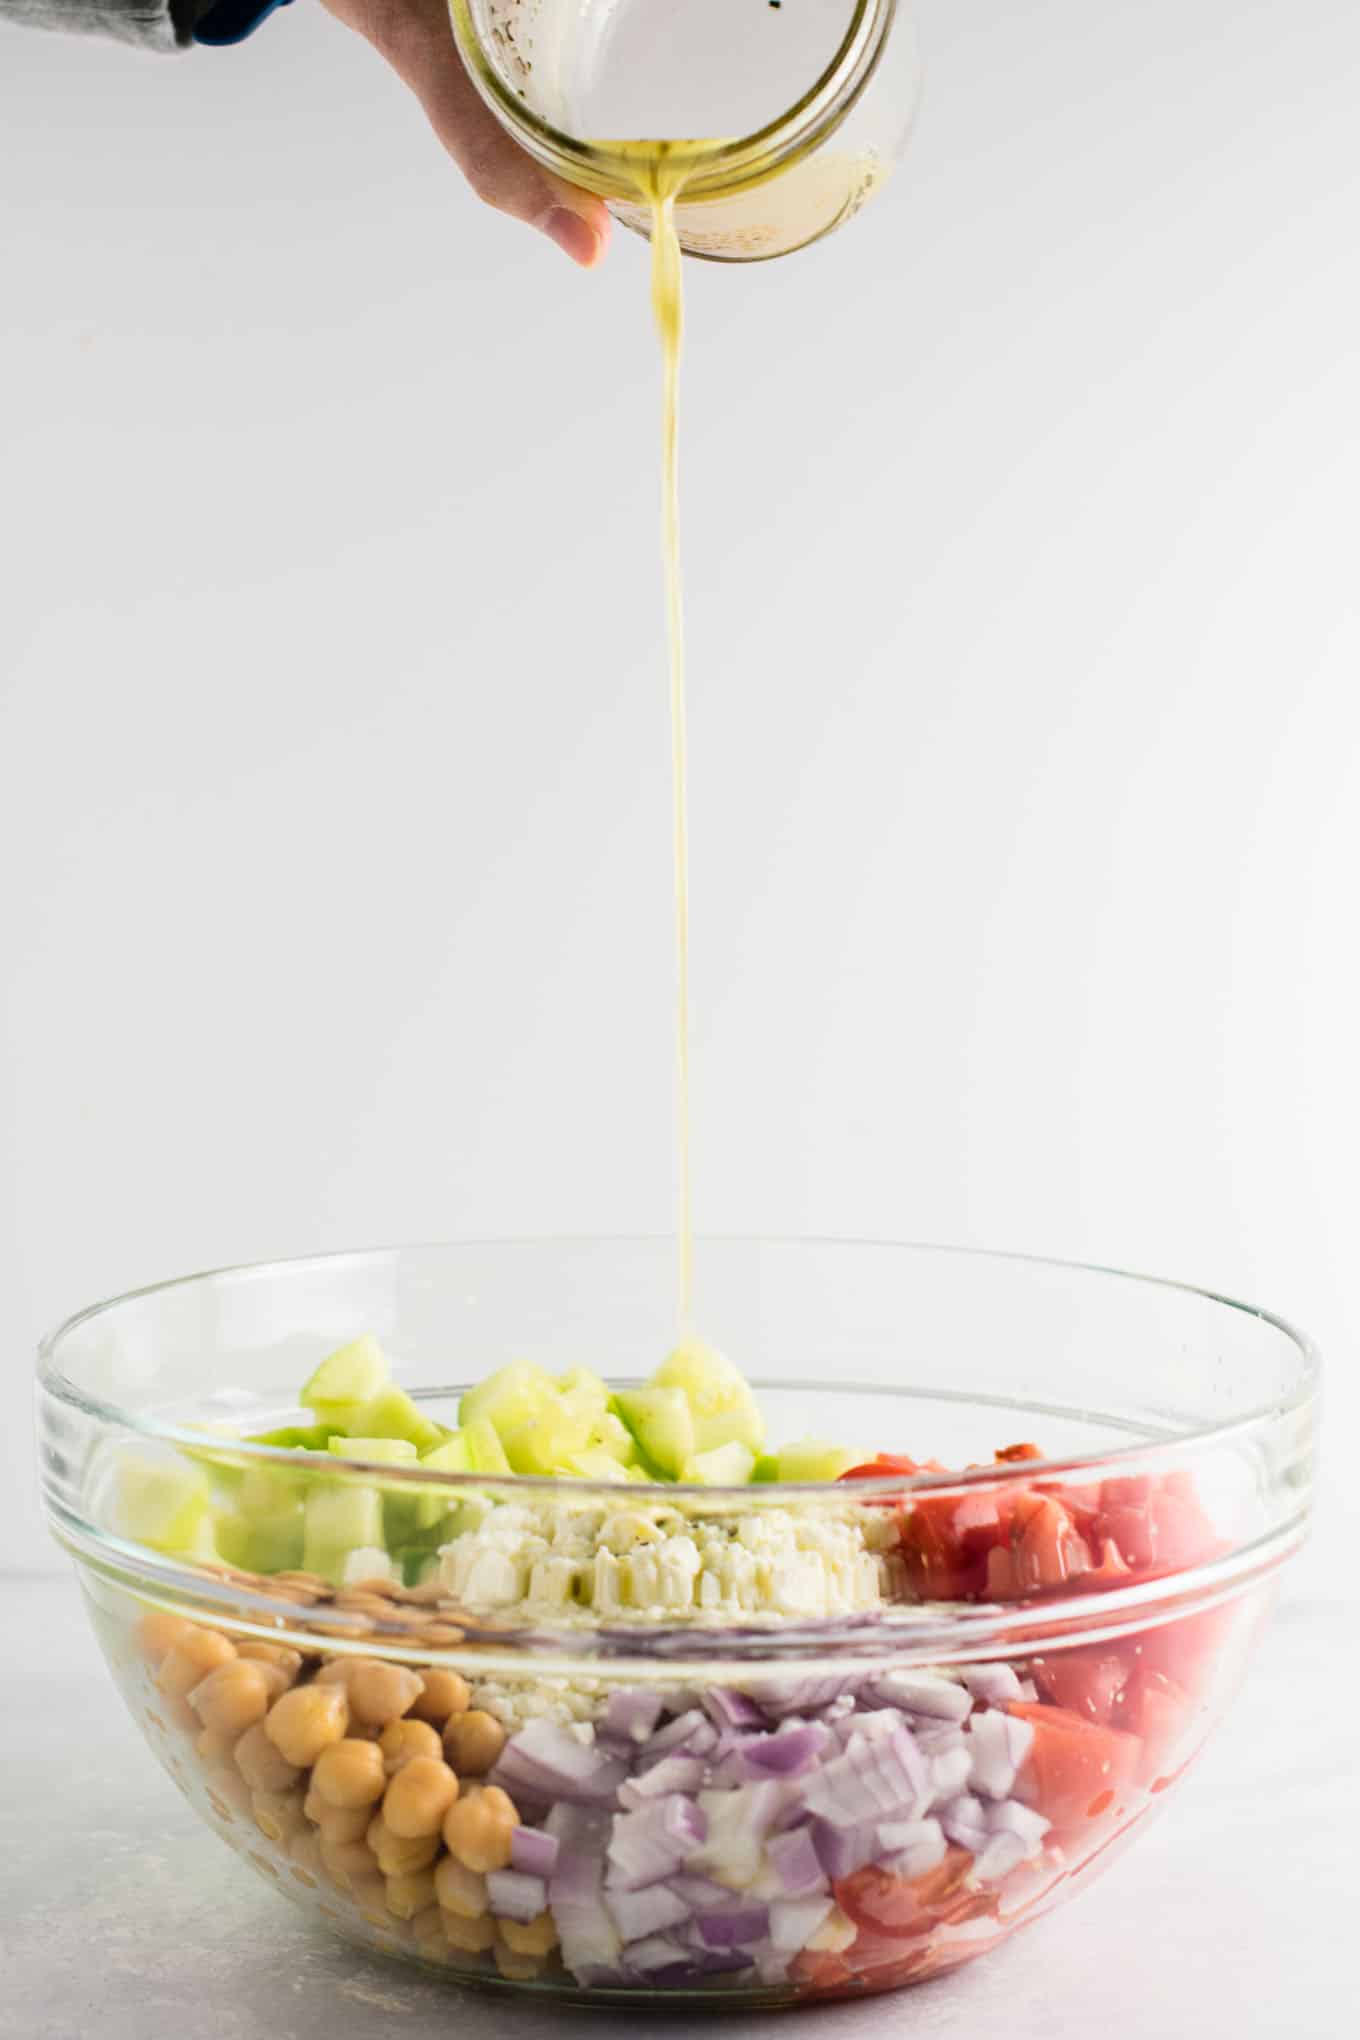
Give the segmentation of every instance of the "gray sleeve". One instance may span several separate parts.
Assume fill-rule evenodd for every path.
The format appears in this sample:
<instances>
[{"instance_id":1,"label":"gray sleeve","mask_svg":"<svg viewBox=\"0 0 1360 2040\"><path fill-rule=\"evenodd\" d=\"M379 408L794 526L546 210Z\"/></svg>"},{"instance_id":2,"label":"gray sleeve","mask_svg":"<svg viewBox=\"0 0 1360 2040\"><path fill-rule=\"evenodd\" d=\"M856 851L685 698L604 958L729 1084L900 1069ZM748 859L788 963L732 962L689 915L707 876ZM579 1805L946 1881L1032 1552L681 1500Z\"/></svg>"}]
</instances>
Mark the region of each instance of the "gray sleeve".
<instances>
[{"instance_id":1,"label":"gray sleeve","mask_svg":"<svg viewBox=\"0 0 1360 2040\"><path fill-rule=\"evenodd\" d=\"M172 53L191 45L194 24L207 10L211 0L0 0L0 24L12 23L18 26L100 36L154 51Z\"/></svg>"}]
</instances>

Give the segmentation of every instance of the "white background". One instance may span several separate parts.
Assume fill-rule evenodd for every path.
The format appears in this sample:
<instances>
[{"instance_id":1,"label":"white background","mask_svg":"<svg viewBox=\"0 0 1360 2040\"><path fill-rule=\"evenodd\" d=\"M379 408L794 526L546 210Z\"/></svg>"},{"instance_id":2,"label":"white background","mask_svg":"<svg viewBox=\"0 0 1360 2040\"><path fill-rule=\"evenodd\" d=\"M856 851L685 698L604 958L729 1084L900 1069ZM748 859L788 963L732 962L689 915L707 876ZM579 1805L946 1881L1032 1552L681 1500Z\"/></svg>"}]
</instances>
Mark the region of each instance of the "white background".
<instances>
[{"instance_id":1,"label":"white background","mask_svg":"<svg viewBox=\"0 0 1360 2040\"><path fill-rule=\"evenodd\" d=\"M1331 1356L1335 1463L1355 1412L1360 714L1356 601L1360 12L1346 0L928 2L923 116L897 183L843 237L769 268L690 267L683 486L692 676L697 1213L707 1228L943 1238L1110 1260L1242 1292L1306 1323ZM2 1547L15 1566L57 1564L32 1517L27 1377L38 1332L93 1296L206 1264L415 1236L664 1228L671 1214L671 955L667 733L657 531L657 382L641 248L624 235L597 276L467 199L400 87L308 0L238 50L169 60L0 30L0 1054L0 1432L18 1484Z\"/></svg>"}]
</instances>

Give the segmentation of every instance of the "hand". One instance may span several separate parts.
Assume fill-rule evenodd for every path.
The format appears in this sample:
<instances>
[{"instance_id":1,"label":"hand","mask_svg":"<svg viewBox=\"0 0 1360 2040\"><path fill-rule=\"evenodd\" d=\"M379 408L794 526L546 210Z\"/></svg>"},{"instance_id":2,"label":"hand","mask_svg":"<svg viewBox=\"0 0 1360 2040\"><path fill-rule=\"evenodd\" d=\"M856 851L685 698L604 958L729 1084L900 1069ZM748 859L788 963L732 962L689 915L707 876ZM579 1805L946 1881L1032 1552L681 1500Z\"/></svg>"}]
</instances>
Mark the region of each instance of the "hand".
<instances>
[{"instance_id":1,"label":"hand","mask_svg":"<svg viewBox=\"0 0 1360 2040\"><path fill-rule=\"evenodd\" d=\"M478 197L493 207L542 231L582 267L591 268L602 259L609 239L610 217L601 200L553 176L511 140L479 97L464 68L453 37L446 0L322 0L331 13L370 42L419 99L436 134Z\"/></svg>"}]
</instances>

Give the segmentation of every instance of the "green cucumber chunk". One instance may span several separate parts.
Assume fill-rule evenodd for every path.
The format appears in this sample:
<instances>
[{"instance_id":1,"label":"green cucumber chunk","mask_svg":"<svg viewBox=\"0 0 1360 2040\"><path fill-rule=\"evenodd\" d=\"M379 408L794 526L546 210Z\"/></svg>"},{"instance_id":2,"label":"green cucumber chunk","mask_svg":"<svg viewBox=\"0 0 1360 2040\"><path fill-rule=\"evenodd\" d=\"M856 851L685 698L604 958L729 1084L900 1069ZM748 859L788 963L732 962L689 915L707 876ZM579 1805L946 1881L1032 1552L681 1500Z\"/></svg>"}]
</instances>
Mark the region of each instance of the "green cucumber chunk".
<instances>
[{"instance_id":1,"label":"green cucumber chunk","mask_svg":"<svg viewBox=\"0 0 1360 2040\"><path fill-rule=\"evenodd\" d=\"M735 1440L694 1456L685 1465L681 1477L684 1482L712 1486L741 1486L750 1482L756 1458L748 1446Z\"/></svg>"},{"instance_id":2,"label":"green cucumber chunk","mask_svg":"<svg viewBox=\"0 0 1360 2040\"><path fill-rule=\"evenodd\" d=\"M203 1557L215 1556L212 1537L213 1508L211 1486L206 1469L180 1457L162 1459L124 1454L116 1468L113 1518L120 1535L170 1554Z\"/></svg>"},{"instance_id":3,"label":"green cucumber chunk","mask_svg":"<svg viewBox=\"0 0 1360 2040\"><path fill-rule=\"evenodd\" d=\"M650 1386L637 1390L619 1392L615 1398L616 1411L635 1439L644 1458L665 1478L678 1479L681 1468L695 1456L697 1442L691 1406L685 1392L679 1387Z\"/></svg>"},{"instance_id":4,"label":"green cucumber chunk","mask_svg":"<svg viewBox=\"0 0 1360 2040\"><path fill-rule=\"evenodd\" d=\"M782 1482L810 1483L836 1481L848 1468L857 1463L855 1454L846 1448L811 1439L802 1439L782 1447L773 1455L774 1472L767 1477Z\"/></svg>"},{"instance_id":5,"label":"green cucumber chunk","mask_svg":"<svg viewBox=\"0 0 1360 2040\"><path fill-rule=\"evenodd\" d=\"M757 1454L764 1445L764 1424L750 1387L737 1369L722 1355L697 1340L683 1342L657 1368L651 1380L651 1388L680 1390L686 1395L692 1414L695 1452L703 1453L731 1442L739 1442Z\"/></svg>"},{"instance_id":6,"label":"green cucumber chunk","mask_svg":"<svg viewBox=\"0 0 1360 2040\"><path fill-rule=\"evenodd\" d=\"M355 1550L383 1546L382 1495L377 1487L358 1485L316 1486L306 1497L304 1519L303 1568L337 1584L342 1580L346 1558Z\"/></svg>"},{"instance_id":7,"label":"green cucumber chunk","mask_svg":"<svg viewBox=\"0 0 1360 2040\"><path fill-rule=\"evenodd\" d=\"M318 1366L301 1391L300 1402L322 1421L347 1429L347 1417L361 1405L372 1400L390 1380L389 1364L377 1339L366 1334L332 1353Z\"/></svg>"}]
</instances>

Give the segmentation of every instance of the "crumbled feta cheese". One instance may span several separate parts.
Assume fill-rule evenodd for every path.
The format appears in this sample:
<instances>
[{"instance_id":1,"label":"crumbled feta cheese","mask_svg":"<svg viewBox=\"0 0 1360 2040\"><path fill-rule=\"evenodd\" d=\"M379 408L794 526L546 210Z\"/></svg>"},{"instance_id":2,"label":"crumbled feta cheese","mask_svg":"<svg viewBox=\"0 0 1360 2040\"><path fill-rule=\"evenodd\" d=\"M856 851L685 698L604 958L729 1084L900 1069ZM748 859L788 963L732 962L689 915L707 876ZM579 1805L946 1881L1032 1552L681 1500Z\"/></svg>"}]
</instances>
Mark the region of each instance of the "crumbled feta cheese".
<instances>
[{"instance_id":1,"label":"crumbled feta cheese","mask_svg":"<svg viewBox=\"0 0 1360 2040\"><path fill-rule=\"evenodd\" d=\"M884 1512L845 1503L799 1512L773 1507L737 1515L704 1515L672 1506L603 1509L598 1505L555 1502L497 1504L462 1530L441 1552L441 1576L447 1591L470 1610L518 1606L543 1612L592 1611L597 1615L639 1614L657 1618L694 1613L776 1614L810 1619L872 1608L902 1591L901 1565Z\"/></svg>"}]
</instances>

